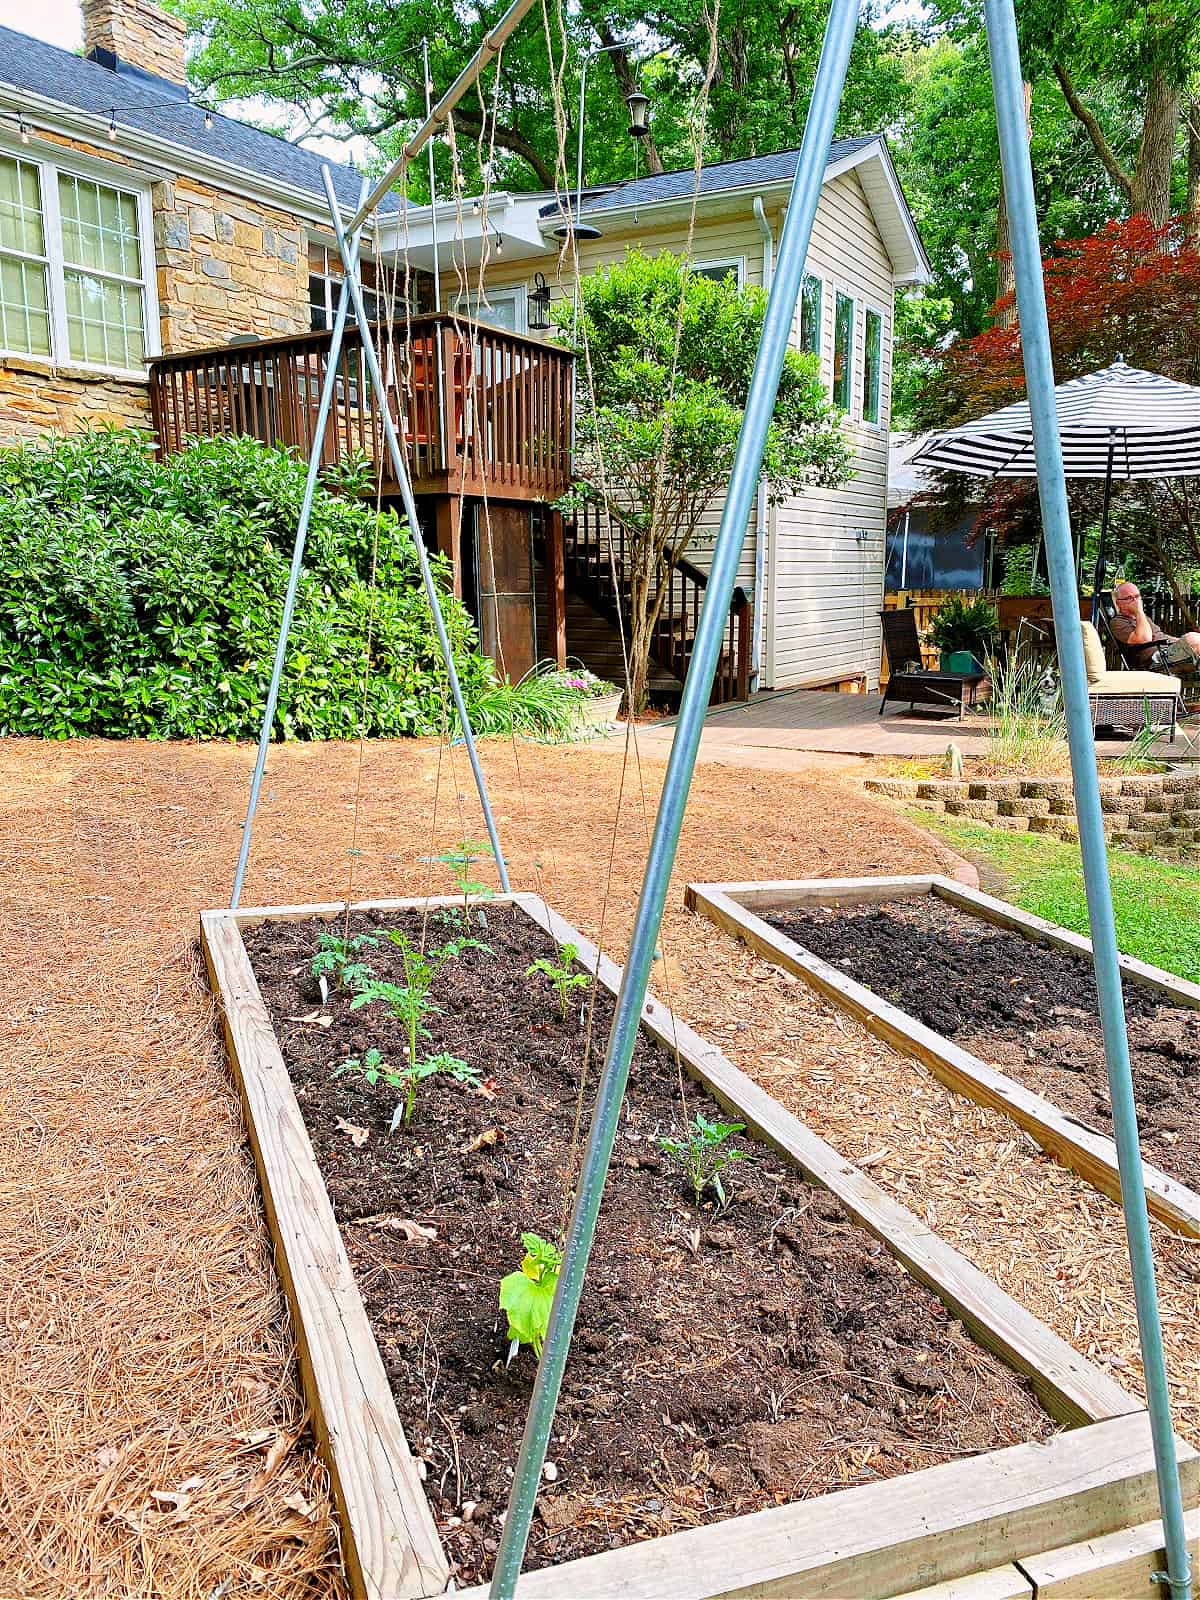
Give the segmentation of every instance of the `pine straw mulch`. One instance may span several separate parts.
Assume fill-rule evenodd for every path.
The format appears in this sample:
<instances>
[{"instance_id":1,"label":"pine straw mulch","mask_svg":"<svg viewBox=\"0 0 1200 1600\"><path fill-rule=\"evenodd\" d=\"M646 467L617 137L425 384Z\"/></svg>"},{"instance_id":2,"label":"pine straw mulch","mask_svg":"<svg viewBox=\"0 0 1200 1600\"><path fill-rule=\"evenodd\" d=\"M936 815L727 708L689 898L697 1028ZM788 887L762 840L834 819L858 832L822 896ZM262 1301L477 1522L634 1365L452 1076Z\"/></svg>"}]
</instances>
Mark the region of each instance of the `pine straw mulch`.
<instances>
[{"instance_id":1,"label":"pine straw mulch","mask_svg":"<svg viewBox=\"0 0 1200 1600\"><path fill-rule=\"evenodd\" d=\"M9 741L0 747L0 918L9 1038L0 1110L0 1595L45 1596L340 1596L338 1557L324 1474L311 1449L249 1157L193 948L198 910L227 900L252 755L245 748ZM868 1157L875 1177L1055 1327L1137 1389L1136 1341L1117 1210L1035 1152L1008 1122L973 1109L681 907L685 880L916 871L944 864L941 848L890 812L823 773L779 774L704 765L697 778L654 982L661 994L850 1157ZM356 898L425 891L431 876L422 858L482 829L460 753L456 773L425 744L368 746L353 856L349 855L359 757L354 746L296 746L272 754L245 904L341 898L352 864ZM609 751L521 749L489 744L485 755L517 885L535 886L589 935L598 933L621 759ZM1200 1435L1196 1250L1156 1230L1172 1376L1184 1429ZM644 864L646 825L632 769L617 833L604 943L620 958ZM663 768L656 762L643 772L652 808Z\"/></svg>"}]
</instances>

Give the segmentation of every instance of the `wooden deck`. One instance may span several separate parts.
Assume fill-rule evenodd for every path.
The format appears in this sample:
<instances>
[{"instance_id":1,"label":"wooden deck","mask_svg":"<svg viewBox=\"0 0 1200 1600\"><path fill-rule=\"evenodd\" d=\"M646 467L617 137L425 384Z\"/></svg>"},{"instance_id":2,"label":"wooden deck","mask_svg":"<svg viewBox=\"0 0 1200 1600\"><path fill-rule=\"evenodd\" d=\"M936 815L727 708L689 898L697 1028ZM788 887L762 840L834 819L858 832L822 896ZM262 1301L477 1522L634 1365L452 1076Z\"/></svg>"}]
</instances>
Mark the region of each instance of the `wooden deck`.
<instances>
[{"instance_id":1,"label":"wooden deck","mask_svg":"<svg viewBox=\"0 0 1200 1600\"><path fill-rule=\"evenodd\" d=\"M388 406L407 453L415 493L431 495L489 495L498 500L552 504L570 485L572 358L560 345L447 313L438 312L375 330L388 380ZM332 342L330 331L254 340L155 357L149 363L153 421L160 449L167 455L197 436L246 435L308 455L314 443L319 400ZM383 452L381 415L367 377L360 333L353 327L347 329L337 371L332 410L320 445L326 466L357 456L375 463ZM383 493L397 491L386 465Z\"/></svg>"},{"instance_id":2,"label":"wooden deck","mask_svg":"<svg viewBox=\"0 0 1200 1600\"><path fill-rule=\"evenodd\" d=\"M986 716L971 714L961 719L934 711L911 713L891 708L880 718L880 695L800 689L760 693L744 703L716 709L708 715L702 739L702 755L711 758L748 756L757 751L765 761L772 756L784 758L790 753L826 753L857 757L932 758L944 756L951 741L968 757L983 754L989 727ZM1161 739L1152 754L1170 760L1200 760L1200 720L1181 724L1174 744ZM665 753L673 736L673 722L665 722L640 729L639 741L644 751ZM1112 756L1127 748L1127 740L1107 738L1096 742L1099 753Z\"/></svg>"}]
</instances>

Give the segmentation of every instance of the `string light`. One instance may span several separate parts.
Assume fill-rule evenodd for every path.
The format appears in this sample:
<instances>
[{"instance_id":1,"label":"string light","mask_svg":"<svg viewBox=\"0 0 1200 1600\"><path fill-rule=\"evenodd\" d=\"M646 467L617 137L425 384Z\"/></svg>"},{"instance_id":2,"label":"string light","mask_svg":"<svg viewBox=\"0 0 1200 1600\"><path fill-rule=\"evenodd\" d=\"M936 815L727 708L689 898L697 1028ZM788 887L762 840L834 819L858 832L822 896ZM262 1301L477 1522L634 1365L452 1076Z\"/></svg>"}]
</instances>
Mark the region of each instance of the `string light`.
<instances>
[{"instance_id":1,"label":"string light","mask_svg":"<svg viewBox=\"0 0 1200 1600\"><path fill-rule=\"evenodd\" d=\"M22 143L27 144L30 142L30 131L22 115L19 118L19 135Z\"/></svg>"},{"instance_id":2,"label":"string light","mask_svg":"<svg viewBox=\"0 0 1200 1600\"><path fill-rule=\"evenodd\" d=\"M117 138L117 131L116 114L115 109L111 111L108 130L108 140L115 142Z\"/></svg>"},{"instance_id":3,"label":"string light","mask_svg":"<svg viewBox=\"0 0 1200 1600\"><path fill-rule=\"evenodd\" d=\"M211 131L214 124L213 112L206 108L204 116L204 127L206 131Z\"/></svg>"}]
</instances>

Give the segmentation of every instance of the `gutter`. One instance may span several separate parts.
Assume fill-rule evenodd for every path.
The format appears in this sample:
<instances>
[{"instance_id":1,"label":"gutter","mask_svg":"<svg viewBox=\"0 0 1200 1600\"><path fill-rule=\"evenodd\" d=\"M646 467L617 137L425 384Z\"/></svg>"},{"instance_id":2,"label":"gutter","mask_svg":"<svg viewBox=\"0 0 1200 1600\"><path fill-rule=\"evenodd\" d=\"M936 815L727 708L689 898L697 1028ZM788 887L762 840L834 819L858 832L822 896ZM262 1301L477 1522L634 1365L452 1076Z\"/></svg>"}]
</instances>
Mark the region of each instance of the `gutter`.
<instances>
[{"instance_id":1,"label":"gutter","mask_svg":"<svg viewBox=\"0 0 1200 1600\"><path fill-rule=\"evenodd\" d=\"M50 155L75 157L152 181L188 177L291 216L295 221L330 231L329 213L319 194L285 180L256 172L120 120L121 107L116 107L120 142L114 155L107 138L110 112L71 107L5 81L0 81L0 105L14 108L5 114L14 117L21 113L30 125L30 138ZM42 134L56 134L67 139L83 139L94 152L64 149L53 140L41 138Z\"/></svg>"},{"instance_id":2,"label":"gutter","mask_svg":"<svg viewBox=\"0 0 1200 1600\"><path fill-rule=\"evenodd\" d=\"M769 535L768 484L765 476L759 479L756 506L752 633L750 675L750 688L753 693L758 689L761 675L765 621L766 598L764 588L766 565L766 546ZM766 216L761 195L757 193L753 200L753 213L763 239L763 258L762 287L769 294L773 277L774 257L774 237Z\"/></svg>"}]
</instances>

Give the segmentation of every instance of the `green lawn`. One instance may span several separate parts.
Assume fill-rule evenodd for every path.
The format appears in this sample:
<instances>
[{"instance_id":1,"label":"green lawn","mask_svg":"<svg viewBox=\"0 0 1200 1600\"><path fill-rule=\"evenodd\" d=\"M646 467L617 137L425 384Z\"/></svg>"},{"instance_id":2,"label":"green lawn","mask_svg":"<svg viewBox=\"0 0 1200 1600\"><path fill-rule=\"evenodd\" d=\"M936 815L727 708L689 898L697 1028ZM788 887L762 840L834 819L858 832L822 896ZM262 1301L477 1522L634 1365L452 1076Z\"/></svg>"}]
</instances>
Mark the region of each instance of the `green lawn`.
<instances>
[{"instance_id":1,"label":"green lawn","mask_svg":"<svg viewBox=\"0 0 1200 1600\"><path fill-rule=\"evenodd\" d=\"M1119 946L1121 950L1200 983L1200 867L1165 862L1125 850L1112 849L1109 856ZM1078 846L1043 835L1002 832L984 824L913 809L908 815L980 865L987 863L1004 877L1006 887L1000 893L1022 908L1086 935L1089 930Z\"/></svg>"}]
</instances>

